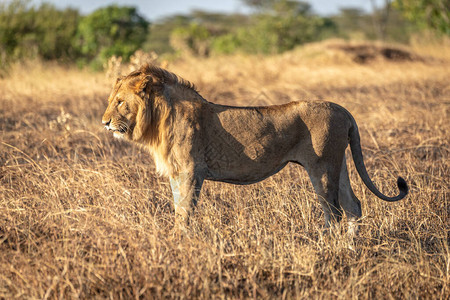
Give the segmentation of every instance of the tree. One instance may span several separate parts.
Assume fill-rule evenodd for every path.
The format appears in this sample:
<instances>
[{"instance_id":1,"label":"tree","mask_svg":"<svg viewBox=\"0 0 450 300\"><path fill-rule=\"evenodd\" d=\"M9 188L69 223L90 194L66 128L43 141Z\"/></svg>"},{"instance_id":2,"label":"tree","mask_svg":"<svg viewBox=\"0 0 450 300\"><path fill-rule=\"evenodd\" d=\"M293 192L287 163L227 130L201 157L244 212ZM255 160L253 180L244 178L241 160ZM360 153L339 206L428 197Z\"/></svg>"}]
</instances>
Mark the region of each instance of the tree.
<instances>
[{"instance_id":1,"label":"tree","mask_svg":"<svg viewBox=\"0 0 450 300\"><path fill-rule=\"evenodd\" d=\"M37 9L29 5L29 1L17 0L9 2L7 5L0 5L0 52L2 55L2 61L35 57L37 56L46 59L72 59L76 54L71 47L76 30L79 18L78 11L72 9L58 10L52 5L44 3Z\"/></svg>"},{"instance_id":2,"label":"tree","mask_svg":"<svg viewBox=\"0 0 450 300\"><path fill-rule=\"evenodd\" d=\"M372 10L372 21L374 29L375 32L378 38L378 39L385 40L386 38L387 22L388 24L389 17L391 10L391 0L384 0L384 7L382 8L377 8L375 0L371 0Z\"/></svg>"},{"instance_id":3,"label":"tree","mask_svg":"<svg viewBox=\"0 0 450 300\"><path fill-rule=\"evenodd\" d=\"M242 0L243 3L250 7L252 7L258 10L267 12L284 13L288 11L295 14L301 14L303 15L310 14L311 10L311 5L305 1L287 0Z\"/></svg>"},{"instance_id":4,"label":"tree","mask_svg":"<svg viewBox=\"0 0 450 300\"><path fill-rule=\"evenodd\" d=\"M136 7L120 7L116 5L112 5L97 10L83 18L79 23L76 43L79 50L84 56L85 60L94 60L95 66L99 66L104 63L107 59L113 55L121 56L125 59L129 59L132 54L142 46L146 39L149 28L149 23L141 16L137 12Z\"/></svg>"},{"instance_id":5,"label":"tree","mask_svg":"<svg viewBox=\"0 0 450 300\"><path fill-rule=\"evenodd\" d=\"M263 12L254 16L252 25L238 31L238 37L245 52L254 53L265 53L263 54L277 53L293 49L295 46L315 40L320 36L321 31L325 26L329 31L329 28L334 26L331 20L326 20L311 14L311 5L303 1L283 0L245 0L246 3L260 8Z\"/></svg>"},{"instance_id":6,"label":"tree","mask_svg":"<svg viewBox=\"0 0 450 300\"><path fill-rule=\"evenodd\" d=\"M400 9L406 18L414 22L418 25L424 28L429 28L445 34L450 35L450 15L449 11L450 5L450 0L396 0L394 4L396 8Z\"/></svg>"},{"instance_id":7,"label":"tree","mask_svg":"<svg viewBox=\"0 0 450 300\"><path fill-rule=\"evenodd\" d=\"M180 27L188 26L191 21L191 18L184 16L174 15L176 16L167 17L161 21L152 23L150 27L149 33L143 46L143 50L147 52L153 51L159 54L166 53L172 53L175 51L170 44L170 40L171 34L175 28Z\"/></svg>"},{"instance_id":8,"label":"tree","mask_svg":"<svg viewBox=\"0 0 450 300\"><path fill-rule=\"evenodd\" d=\"M208 29L204 26L194 22L187 25L189 26L175 28L172 32L170 39L171 46L175 49L185 54L193 55L206 56L209 54L209 47L210 39L211 35Z\"/></svg>"},{"instance_id":9,"label":"tree","mask_svg":"<svg viewBox=\"0 0 450 300\"><path fill-rule=\"evenodd\" d=\"M69 58L70 59L77 55L74 51L72 45L74 37L76 33L78 22L80 17L78 11L70 8L63 10L58 10L51 4L44 3L36 10L34 18L35 22L39 53L40 57L47 59Z\"/></svg>"},{"instance_id":10,"label":"tree","mask_svg":"<svg viewBox=\"0 0 450 300\"><path fill-rule=\"evenodd\" d=\"M291 14L287 12L278 15L266 14L260 15L255 18L256 21L254 25L243 29L238 32L244 51L251 53L258 53L269 54L278 53L293 49L295 46L315 40L319 33L320 29L323 24L323 18L306 16L301 14L295 14L293 10Z\"/></svg>"},{"instance_id":11,"label":"tree","mask_svg":"<svg viewBox=\"0 0 450 300\"><path fill-rule=\"evenodd\" d=\"M277 0L242 0L243 3L248 6L259 10L270 9Z\"/></svg>"}]
</instances>

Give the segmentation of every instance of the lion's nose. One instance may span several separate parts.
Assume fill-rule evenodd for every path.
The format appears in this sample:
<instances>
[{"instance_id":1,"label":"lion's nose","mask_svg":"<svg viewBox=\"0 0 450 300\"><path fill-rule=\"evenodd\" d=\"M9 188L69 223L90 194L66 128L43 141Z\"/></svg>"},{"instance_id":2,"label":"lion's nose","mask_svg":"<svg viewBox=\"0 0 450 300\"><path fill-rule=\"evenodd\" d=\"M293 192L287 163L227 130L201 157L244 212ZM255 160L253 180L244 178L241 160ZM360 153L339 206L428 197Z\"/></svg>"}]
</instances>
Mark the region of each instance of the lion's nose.
<instances>
[{"instance_id":1,"label":"lion's nose","mask_svg":"<svg viewBox=\"0 0 450 300\"><path fill-rule=\"evenodd\" d=\"M106 126L107 127L110 125L111 119L110 119L106 121L104 120L102 120L102 124Z\"/></svg>"}]
</instances>

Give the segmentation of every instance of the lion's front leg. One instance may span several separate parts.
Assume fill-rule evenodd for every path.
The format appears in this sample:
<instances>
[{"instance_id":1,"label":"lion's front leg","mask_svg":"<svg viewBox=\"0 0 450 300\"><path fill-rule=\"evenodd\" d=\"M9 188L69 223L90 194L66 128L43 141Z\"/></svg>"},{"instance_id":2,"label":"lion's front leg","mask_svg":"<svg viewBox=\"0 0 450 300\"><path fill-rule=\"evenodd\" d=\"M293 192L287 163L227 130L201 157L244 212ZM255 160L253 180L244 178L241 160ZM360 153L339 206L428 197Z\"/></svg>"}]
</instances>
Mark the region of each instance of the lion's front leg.
<instances>
[{"instance_id":1,"label":"lion's front leg","mask_svg":"<svg viewBox=\"0 0 450 300\"><path fill-rule=\"evenodd\" d=\"M174 201L174 205L177 221L181 221L183 223L187 223L189 217L196 205L198 200L203 182L203 179L198 177L193 174L186 172L182 172L175 176L170 178L170 183Z\"/></svg>"}]
</instances>

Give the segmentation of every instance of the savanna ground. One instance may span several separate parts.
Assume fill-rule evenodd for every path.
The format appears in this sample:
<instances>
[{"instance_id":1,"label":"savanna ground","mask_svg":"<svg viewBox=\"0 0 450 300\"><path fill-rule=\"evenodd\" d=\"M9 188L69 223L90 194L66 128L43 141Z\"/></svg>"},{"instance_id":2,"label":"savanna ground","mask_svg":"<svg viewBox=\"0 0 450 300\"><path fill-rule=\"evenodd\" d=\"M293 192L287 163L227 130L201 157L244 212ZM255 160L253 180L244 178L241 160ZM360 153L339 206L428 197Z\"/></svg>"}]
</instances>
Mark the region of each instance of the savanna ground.
<instances>
[{"instance_id":1,"label":"savanna ground","mask_svg":"<svg viewBox=\"0 0 450 300\"><path fill-rule=\"evenodd\" d=\"M348 299L365 298L414 299L419 298L448 299L450 274L449 228L449 154L450 48L443 45L412 50L419 56L394 56L382 53L361 61L359 50L347 47L328 47L323 43L273 57L251 57L239 56L181 60L170 64L168 69L195 83L204 98L217 103L239 105L262 105L283 103L293 100L311 100L324 99L339 103L352 112L359 125L366 165L375 183L386 195L396 194L396 176L404 176L410 187L410 195L399 203L385 203L368 192L349 161L352 187L364 206L359 236L352 240L344 232L345 223L331 234L323 233L323 215L305 171L299 166L289 165L278 174L258 184L241 186L210 182L204 185L200 202L187 233L175 227L167 178L156 177L151 157L134 146L114 139L100 124L111 84L104 75L50 64L24 63L15 65L0 82L0 298L215 298L295 298Z\"/></svg>"}]
</instances>

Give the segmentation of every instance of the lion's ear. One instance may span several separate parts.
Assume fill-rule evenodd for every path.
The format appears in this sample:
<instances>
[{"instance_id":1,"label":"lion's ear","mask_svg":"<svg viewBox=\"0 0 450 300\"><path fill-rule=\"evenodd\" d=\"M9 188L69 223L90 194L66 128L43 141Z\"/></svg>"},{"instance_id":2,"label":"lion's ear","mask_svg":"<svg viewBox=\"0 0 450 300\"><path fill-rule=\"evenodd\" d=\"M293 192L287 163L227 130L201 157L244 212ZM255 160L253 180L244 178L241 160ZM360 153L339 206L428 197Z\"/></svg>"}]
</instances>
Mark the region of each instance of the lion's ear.
<instances>
[{"instance_id":1,"label":"lion's ear","mask_svg":"<svg viewBox=\"0 0 450 300\"><path fill-rule=\"evenodd\" d=\"M139 93L143 92L147 92L151 85L152 85L153 81L152 77L150 75L146 75L139 78L135 81L133 83L133 87L136 92Z\"/></svg>"}]
</instances>

